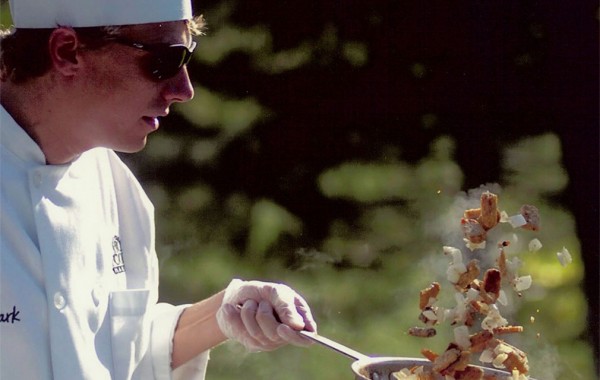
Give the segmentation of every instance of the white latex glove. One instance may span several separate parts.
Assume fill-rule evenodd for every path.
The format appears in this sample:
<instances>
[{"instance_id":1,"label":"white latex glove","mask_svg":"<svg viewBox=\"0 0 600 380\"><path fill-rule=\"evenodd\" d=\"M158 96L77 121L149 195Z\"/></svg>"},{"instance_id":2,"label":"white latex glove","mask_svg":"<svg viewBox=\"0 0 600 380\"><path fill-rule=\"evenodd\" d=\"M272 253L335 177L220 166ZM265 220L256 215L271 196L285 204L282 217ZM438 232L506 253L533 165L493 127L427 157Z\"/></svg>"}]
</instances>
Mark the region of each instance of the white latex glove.
<instances>
[{"instance_id":1,"label":"white latex glove","mask_svg":"<svg viewBox=\"0 0 600 380\"><path fill-rule=\"evenodd\" d=\"M235 278L226 288L222 304L217 313L217 321L221 330L228 338L238 341L251 351L269 351L286 344L305 346L312 344L310 340L300 335L296 331L304 330L316 332L316 324L311 314L309 306L303 298L287 285L257 281L244 281Z\"/></svg>"}]
</instances>

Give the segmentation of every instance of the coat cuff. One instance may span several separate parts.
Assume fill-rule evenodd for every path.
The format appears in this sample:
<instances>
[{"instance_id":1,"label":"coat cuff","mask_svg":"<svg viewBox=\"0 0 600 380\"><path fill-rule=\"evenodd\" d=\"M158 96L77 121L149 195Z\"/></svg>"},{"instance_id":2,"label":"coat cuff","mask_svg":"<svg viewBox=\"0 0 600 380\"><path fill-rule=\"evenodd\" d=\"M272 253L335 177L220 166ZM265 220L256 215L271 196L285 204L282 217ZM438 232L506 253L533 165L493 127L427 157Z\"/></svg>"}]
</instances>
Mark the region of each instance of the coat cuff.
<instances>
[{"instance_id":1,"label":"coat cuff","mask_svg":"<svg viewBox=\"0 0 600 380\"><path fill-rule=\"evenodd\" d=\"M175 370L171 369L171 360L173 348L173 339L175 330L181 314L189 305L174 306L166 304L156 304L156 310L155 317L152 324L151 343L153 369L156 380L171 380L184 379L203 380L205 374L209 356L209 351L200 354Z\"/></svg>"}]
</instances>

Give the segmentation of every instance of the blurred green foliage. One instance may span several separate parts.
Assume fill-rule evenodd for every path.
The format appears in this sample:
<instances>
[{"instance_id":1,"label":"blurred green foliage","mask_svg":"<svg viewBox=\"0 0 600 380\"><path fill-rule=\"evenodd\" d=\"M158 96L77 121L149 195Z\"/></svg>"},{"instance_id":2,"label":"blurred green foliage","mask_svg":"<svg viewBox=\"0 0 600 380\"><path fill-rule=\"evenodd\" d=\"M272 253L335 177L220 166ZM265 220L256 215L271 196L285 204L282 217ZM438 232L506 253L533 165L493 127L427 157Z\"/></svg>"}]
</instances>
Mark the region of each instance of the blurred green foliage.
<instances>
[{"instance_id":1,"label":"blurred green foliage","mask_svg":"<svg viewBox=\"0 0 600 380\"><path fill-rule=\"evenodd\" d=\"M7 28L11 26L12 24L12 19L9 11L8 2L4 1L0 4L0 26L3 28Z\"/></svg>"},{"instance_id":2,"label":"blurred green foliage","mask_svg":"<svg viewBox=\"0 0 600 380\"><path fill-rule=\"evenodd\" d=\"M276 203L263 199L253 202L238 195L219 206L210 203L210 190L202 188L182 192L176 202L156 202L159 225L159 250L164 261L162 267L163 297L176 302L203 297L223 287L230 277L256 278L286 282L304 294L312 306L322 333L370 354L401 356L420 356L419 350L425 346L441 352L449 341L451 331L441 328L438 336L426 341L408 336L405 330L418 323L418 291L434 279L443 282L447 260L441 253L442 244L460 240L459 220L463 206L473 206L473 200L459 190L462 175L450 155L440 156L435 147L450 145L448 139L435 142L430 155L417 164L397 163L400 168L376 164L350 164L324 171L333 183L343 183L340 192L327 191L321 180L316 183L328 197L349 197L362 211L352 223L341 220L333 223L327 237L317 247L297 247L292 238L302 232L302 222ZM543 217L543 229L537 234L505 228L493 238L512 240L509 255L519 256L524 264L521 273L533 275L534 287L512 301L516 308L503 310L513 323L525 325L526 331L518 344L529 353L533 376L542 379L593 379L591 348L578 338L584 331L586 302L581 290L582 264L572 216L547 196L561 191L566 179L558 154L545 154L549 145L560 153L560 145L553 135L547 134L523 140L505 150L505 181L502 187L493 183L487 187L500 193L500 207L511 215L524 203L537 204ZM221 379L247 378L324 379L351 378L348 360L320 347L305 349L289 347L270 353L247 353L234 343L227 343L213 351L209 375ZM549 182L523 180L531 170L562 173L562 177ZM563 268L555 255L565 245L573 256L573 264ZM240 227L248 237L244 251L236 250L232 241L237 231ZM540 251L528 252L525 245L535 236L544 244ZM290 267L281 257L282 251L297 255L296 266ZM431 178L415 175L425 164L427 173L444 173ZM180 247L174 249L167 241L176 242ZM403 202L380 204L391 199ZM529 164L518 164L522 158Z\"/></svg>"}]
</instances>

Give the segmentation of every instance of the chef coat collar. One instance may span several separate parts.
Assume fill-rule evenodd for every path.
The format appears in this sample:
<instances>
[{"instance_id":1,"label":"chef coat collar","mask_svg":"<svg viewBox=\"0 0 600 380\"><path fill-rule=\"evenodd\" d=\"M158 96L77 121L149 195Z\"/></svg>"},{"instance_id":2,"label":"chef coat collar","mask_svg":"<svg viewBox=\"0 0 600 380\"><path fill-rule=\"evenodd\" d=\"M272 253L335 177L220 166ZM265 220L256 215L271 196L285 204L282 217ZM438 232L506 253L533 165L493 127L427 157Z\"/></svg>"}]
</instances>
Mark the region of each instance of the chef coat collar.
<instances>
[{"instance_id":1,"label":"chef coat collar","mask_svg":"<svg viewBox=\"0 0 600 380\"><path fill-rule=\"evenodd\" d=\"M32 165L46 165L46 159L44 154L39 146L12 117L1 104L0 107L0 144L22 160L24 163Z\"/></svg>"}]
</instances>

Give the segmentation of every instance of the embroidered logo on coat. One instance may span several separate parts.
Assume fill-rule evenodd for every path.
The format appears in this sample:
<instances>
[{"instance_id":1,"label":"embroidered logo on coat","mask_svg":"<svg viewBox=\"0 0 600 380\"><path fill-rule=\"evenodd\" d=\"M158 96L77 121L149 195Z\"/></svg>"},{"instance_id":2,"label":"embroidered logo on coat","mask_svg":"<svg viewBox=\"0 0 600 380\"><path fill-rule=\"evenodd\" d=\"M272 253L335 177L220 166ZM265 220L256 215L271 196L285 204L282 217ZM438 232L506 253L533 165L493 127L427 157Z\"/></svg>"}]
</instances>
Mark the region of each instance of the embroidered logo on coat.
<instances>
[{"instance_id":1,"label":"embroidered logo on coat","mask_svg":"<svg viewBox=\"0 0 600 380\"><path fill-rule=\"evenodd\" d=\"M112 258L112 269L114 274L125 273L125 267L123 259L123 255L121 245L120 239L118 236L114 236L112 242L113 253Z\"/></svg>"}]
</instances>

